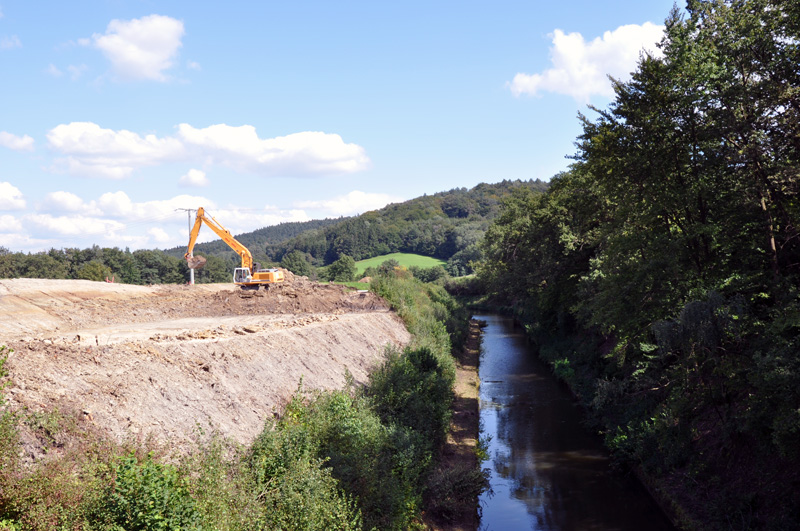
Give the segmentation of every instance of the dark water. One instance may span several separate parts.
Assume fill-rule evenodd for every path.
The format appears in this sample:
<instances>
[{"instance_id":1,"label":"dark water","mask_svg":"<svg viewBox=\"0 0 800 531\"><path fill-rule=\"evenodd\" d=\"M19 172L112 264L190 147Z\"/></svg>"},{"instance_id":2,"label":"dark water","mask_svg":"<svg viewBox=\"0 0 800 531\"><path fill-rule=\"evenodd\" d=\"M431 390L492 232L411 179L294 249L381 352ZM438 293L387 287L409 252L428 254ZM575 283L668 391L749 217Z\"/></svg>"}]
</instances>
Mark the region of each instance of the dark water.
<instances>
[{"instance_id":1,"label":"dark water","mask_svg":"<svg viewBox=\"0 0 800 531\"><path fill-rule=\"evenodd\" d=\"M581 413L566 390L555 380L548 368L539 361L525 340L521 329L514 326L512 320L492 315L477 315L489 324L484 330L480 370L480 413L485 436L490 434L489 459L483 466L490 468L493 495L483 495L480 500L482 509L481 530L490 531L535 530L559 531L610 530L673 530L672 526L642 487L630 479L621 477L610 471L608 457L598 436L587 431L581 423Z\"/></svg>"}]
</instances>

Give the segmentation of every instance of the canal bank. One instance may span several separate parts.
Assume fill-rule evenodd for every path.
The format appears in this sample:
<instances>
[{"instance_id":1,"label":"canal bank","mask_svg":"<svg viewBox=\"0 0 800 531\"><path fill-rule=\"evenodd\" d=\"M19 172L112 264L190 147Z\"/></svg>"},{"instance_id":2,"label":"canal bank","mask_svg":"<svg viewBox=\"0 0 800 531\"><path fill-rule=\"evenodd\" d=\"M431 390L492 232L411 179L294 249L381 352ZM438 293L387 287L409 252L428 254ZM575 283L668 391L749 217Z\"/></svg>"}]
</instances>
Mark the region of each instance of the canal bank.
<instances>
[{"instance_id":1,"label":"canal bank","mask_svg":"<svg viewBox=\"0 0 800 531\"><path fill-rule=\"evenodd\" d=\"M481 342L481 330L479 321L471 318L467 339L464 347L456 358L456 376L450 429L446 443L442 453L439 469L455 475L464 473L466 481L461 481L461 485L472 485L465 499L452 500L453 510L452 514L426 519L425 523L428 528L435 531L476 531L479 524L478 499L483 481L477 476L480 470L476 451L479 437L479 391L478 364ZM440 491L433 494L442 497L448 496Z\"/></svg>"},{"instance_id":2,"label":"canal bank","mask_svg":"<svg viewBox=\"0 0 800 531\"><path fill-rule=\"evenodd\" d=\"M582 422L582 413L567 390L558 383L548 367L540 361L519 327L509 318L492 315L475 315L486 322L479 365L480 385L480 420L483 430L482 436L489 439L489 461L484 465L490 468L492 493L482 495L480 499L481 515L480 530L532 529L560 531L576 529L623 530L669 530L673 527L655 502L635 479L618 476L611 470L608 455L598 435L587 431Z\"/></svg>"}]
</instances>

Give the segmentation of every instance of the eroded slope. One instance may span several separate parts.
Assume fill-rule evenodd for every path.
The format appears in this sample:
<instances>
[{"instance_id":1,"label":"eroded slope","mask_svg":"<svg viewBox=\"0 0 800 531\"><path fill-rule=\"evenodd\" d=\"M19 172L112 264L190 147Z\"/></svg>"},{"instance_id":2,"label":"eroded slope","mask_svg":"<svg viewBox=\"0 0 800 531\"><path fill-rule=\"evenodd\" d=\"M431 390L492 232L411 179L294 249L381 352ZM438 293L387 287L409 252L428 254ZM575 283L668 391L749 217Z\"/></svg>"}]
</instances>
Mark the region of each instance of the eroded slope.
<instances>
[{"instance_id":1,"label":"eroded slope","mask_svg":"<svg viewBox=\"0 0 800 531\"><path fill-rule=\"evenodd\" d=\"M404 345L410 338L401 321L373 294L348 291L340 287L291 278L267 292L241 292L228 285L146 287L76 281L14 279L0 281L0 342L15 349L8 362L12 385L6 392L12 407L42 410L57 408L80 412L80 417L118 439L150 435L180 446L189 438L196 425L217 430L246 444L263 428L264 420L280 408L302 381L306 389L342 388L347 371L358 381L364 381L369 371L381 360L387 344Z\"/></svg>"}]
</instances>

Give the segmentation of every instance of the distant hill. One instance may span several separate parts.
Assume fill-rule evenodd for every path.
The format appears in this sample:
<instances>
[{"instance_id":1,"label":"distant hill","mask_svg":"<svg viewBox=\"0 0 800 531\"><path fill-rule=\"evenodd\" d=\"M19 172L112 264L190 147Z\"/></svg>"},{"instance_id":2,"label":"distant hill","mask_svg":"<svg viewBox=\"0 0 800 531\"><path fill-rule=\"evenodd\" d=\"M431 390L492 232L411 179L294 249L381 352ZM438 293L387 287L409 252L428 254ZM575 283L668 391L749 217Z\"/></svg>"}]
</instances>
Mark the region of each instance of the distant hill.
<instances>
[{"instance_id":1,"label":"distant hill","mask_svg":"<svg viewBox=\"0 0 800 531\"><path fill-rule=\"evenodd\" d=\"M292 238L304 232L324 228L341 222L349 218L342 217L338 218L328 218L321 220L314 220L303 222L287 222L272 226L265 227L251 232L235 235L236 239L248 248L255 256L264 254L264 250L267 246L275 245ZM228 245L220 239L209 242L196 244L193 252L207 255L224 257L236 255ZM183 258L186 251L186 246L182 246L164 250L168 255ZM202 231L211 231L206 227L202 227Z\"/></svg>"},{"instance_id":2,"label":"distant hill","mask_svg":"<svg viewBox=\"0 0 800 531\"><path fill-rule=\"evenodd\" d=\"M542 192L547 189L548 183L538 180L507 180L493 184L480 184L471 189L459 188L420 197L401 203L391 204L381 209L343 220L331 225L303 232L292 238L267 246L266 253L269 259L278 262L288 253L295 250L305 253L312 264L318 266L330 264L342 255L348 255L357 261L394 252L416 253L448 261L448 269L453 276L472 272L469 263L481 257L478 245L491 221L497 217L502 200L510 195L514 189L523 187Z\"/></svg>"}]
</instances>

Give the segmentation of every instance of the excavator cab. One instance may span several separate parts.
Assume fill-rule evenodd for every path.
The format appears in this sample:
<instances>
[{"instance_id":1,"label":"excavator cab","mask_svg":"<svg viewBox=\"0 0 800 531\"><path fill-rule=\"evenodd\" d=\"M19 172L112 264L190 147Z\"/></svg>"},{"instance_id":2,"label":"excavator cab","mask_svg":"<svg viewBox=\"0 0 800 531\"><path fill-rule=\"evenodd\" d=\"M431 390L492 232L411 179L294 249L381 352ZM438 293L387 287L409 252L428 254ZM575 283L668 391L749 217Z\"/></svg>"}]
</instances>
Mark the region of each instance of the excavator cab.
<instances>
[{"instance_id":1,"label":"excavator cab","mask_svg":"<svg viewBox=\"0 0 800 531\"><path fill-rule=\"evenodd\" d=\"M251 274L249 268L234 268L234 276L233 280L235 284L242 284L247 283L251 281Z\"/></svg>"}]
</instances>

